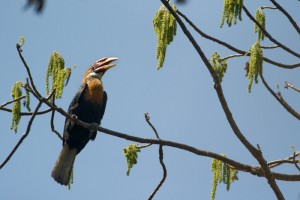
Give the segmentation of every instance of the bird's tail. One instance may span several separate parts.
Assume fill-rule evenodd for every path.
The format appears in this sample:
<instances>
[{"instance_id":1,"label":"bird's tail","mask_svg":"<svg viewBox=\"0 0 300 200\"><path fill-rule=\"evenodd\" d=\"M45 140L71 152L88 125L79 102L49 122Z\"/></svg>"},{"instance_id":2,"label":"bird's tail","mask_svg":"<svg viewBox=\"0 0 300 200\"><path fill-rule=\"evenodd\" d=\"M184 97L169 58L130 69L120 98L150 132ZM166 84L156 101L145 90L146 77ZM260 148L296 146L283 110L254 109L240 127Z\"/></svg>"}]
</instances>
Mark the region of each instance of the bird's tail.
<instances>
[{"instance_id":1,"label":"bird's tail","mask_svg":"<svg viewBox=\"0 0 300 200\"><path fill-rule=\"evenodd\" d=\"M67 185L69 184L73 166L77 152L77 149L75 148L70 149L68 144L66 143L65 143L61 152L52 171L52 172L51 176L55 179L54 180L63 185Z\"/></svg>"}]
</instances>

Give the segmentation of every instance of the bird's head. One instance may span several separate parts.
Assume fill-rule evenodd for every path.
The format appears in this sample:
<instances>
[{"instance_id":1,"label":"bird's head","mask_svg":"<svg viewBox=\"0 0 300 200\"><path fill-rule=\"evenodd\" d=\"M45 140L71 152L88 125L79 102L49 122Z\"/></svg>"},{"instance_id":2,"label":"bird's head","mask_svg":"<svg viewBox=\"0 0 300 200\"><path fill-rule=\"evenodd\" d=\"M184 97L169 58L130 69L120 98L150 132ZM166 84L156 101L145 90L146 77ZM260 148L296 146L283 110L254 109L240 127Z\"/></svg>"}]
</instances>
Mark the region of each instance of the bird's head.
<instances>
[{"instance_id":1,"label":"bird's head","mask_svg":"<svg viewBox=\"0 0 300 200\"><path fill-rule=\"evenodd\" d=\"M105 57L98 60L92 65L91 66L86 72L84 76L83 82L84 82L86 78L92 77L97 78L101 80L102 77L105 72L109 69L117 65L113 64L111 63L119 59L114 57L107 58L109 57Z\"/></svg>"}]
</instances>

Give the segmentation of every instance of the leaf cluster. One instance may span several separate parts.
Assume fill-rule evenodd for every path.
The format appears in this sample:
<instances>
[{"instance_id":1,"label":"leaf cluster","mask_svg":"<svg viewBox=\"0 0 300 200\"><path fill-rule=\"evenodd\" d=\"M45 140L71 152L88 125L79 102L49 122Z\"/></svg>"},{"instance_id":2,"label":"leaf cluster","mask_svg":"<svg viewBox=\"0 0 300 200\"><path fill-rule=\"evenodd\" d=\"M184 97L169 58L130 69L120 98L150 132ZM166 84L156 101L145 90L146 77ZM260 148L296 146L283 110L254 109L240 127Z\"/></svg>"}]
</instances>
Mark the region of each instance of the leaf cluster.
<instances>
[{"instance_id":1,"label":"leaf cluster","mask_svg":"<svg viewBox=\"0 0 300 200\"><path fill-rule=\"evenodd\" d=\"M213 68L216 72L219 78L220 83L221 83L225 73L226 73L227 68L227 64L226 60L222 60L220 59L220 55L216 52L214 53L213 53L212 57L211 64Z\"/></svg>"},{"instance_id":2,"label":"leaf cluster","mask_svg":"<svg viewBox=\"0 0 300 200\"><path fill-rule=\"evenodd\" d=\"M223 10L223 14L220 27L223 27L225 20L229 27L231 26L232 22L233 21L235 25L237 21L237 17L241 22L242 19L241 14L243 6L243 0L224 0Z\"/></svg>"},{"instance_id":3,"label":"leaf cluster","mask_svg":"<svg viewBox=\"0 0 300 200\"><path fill-rule=\"evenodd\" d=\"M63 57L56 51L54 51L50 57L47 70L46 79L46 92L48 96L50 92L49 85L49 78L52 77L52 90L56 89L55 90L55 97L58 99L62 97L62 94L64 86L65 80L67 80L70 76L71 72L71 68L65 68L64 65L65 65Z\"/></svg>"},{"instance_id":4,"label":"leaf cluster","mask_svg":"<svg viewBox=\"0 0 300 200\"><path fill-rule=\"evenodd\" d=\"M16 81L18 82L15 82L12 88L11 94L12 98L17 101L15 101L13 102L12 113L12 117L11 130L14 130L15 134L17 132L19 121L20 123L21 115L21 99L17 100L18 98L22 97L22 92L21 87L24 87L25 85L26 84L20 81ZM32 110L30 108L30 97L29 92L30 91L26 90L26 98L23 104L27 109L28 111Z\"/></svg>"},{"instance_id":5,"label":"leaf cluster","mask_svg":"<svg viewBox=\"0 0 300 200\"><path fill-rule=\"evenodd\" d=\"M265 13L264 15L263 9L260 8L256 10L256 17L255 17L257 22L265 29L265 23L266 25L265 20L266 22ZM254 29L255 33L258 33L258 40L264 40L264 34L260 28L255 24L257 23L254 23Z\"/></svg>"},{"instance_id":6,"label":"leaf cluster","mask_svg":"<svg viewBox=\"0 0 300 200\"><path fill-rule=\"evenodd\" d=\"M20 112L21 114L21 103L20 101L16 101L13 103L12 112L12 123L10 128L16 133L17 131L18 125L20 121L21 117ZM16 99L22 96L22 92L20 87L23 85L23 82L17 81L19 82L15 82L12 88L12 90L11 95L13 99Z\"/></svg>"},{"instance_id":7,"label":"leaf cluster","mask_svg":"<svg viewBox=\"0 0 300 200\"><path fill-rule=\"evenodd\" d=\"M133 167L133 165L137 163L137 159L138 157L137 153L140 152L140 149L137 144L134 144L130 145L128 147L124 148L124 155L127 159L127 176L129 176L131 168Z\"/></svg>"},{"instance_id":8,"label":"leaf cluster","mask_svg":"<svg viewBox=\"0 0 300 200\"><path fill-rule=\"evenodd\" d=\"M238 179L237 176L238 171L232 168L227 164L226 164L221 161L216 159L212 159L211 166L211 170L213 173L212 189L211 194L211 200L214 200L215 198L217 186L220 183L222 183L226 184L226 188L228 192L229 191L231 183ZM221 155L225 157L227 156L223 155Z\"/></svg>"},{"instance_id":9,"label":"leaf cluster","mask_svg":"<svg viewBox=\"0 0 300 200\"><path fill-rule=\"evenodd\" d=\"M167 9L163 4L158 11L157 11L155 16L153 19L153 25L158 39L157 40L157 47L156 56L158 60L157 70L158 69L160 69L163 65L165 58L167 46L168 45L172 42L175 35L176 35L176 31L177 27L176 20L173 16ZM173 6L173 10L177 10L174 4Z\"/></svg>"},{"instance_id":10,"label":"leaf cluster","mask_svg":"<svg viewBox=\"0 0 300 200\"><path fill-rule=\"evenodd\" d=\"M248 81L249 79L248 86L248 91L250 94L252 85L254 78L256 85L258 82L258 74L262 72L263 58L263 52L260 46L260 44L259 40L257 41L256 41L254 45L251 47L250 52L251 53L249 61L249 68L247 73Z\"/></svg>"}]
</instances>

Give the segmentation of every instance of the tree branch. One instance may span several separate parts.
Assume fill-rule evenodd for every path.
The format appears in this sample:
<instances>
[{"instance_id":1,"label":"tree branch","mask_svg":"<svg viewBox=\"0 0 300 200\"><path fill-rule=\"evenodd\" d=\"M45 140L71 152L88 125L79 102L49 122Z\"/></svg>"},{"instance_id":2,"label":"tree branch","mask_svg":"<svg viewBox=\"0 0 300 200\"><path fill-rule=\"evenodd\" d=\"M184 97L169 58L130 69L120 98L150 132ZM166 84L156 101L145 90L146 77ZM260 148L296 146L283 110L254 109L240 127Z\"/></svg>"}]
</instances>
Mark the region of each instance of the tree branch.
<instances>
[{"instance_id":1,"label":"tree branch","mask_svg":"<svg viewBox=\"0 0 300 200\"><path fill-rule=\"evenodd\" d=\"M264 85L267 89L275 98L287 111L295 117L300 120L300 114L295 111L283 98L280 93L277 93L277 94L273 91L265 80L263 74L264 73L260 73L260 76L262 81Z\"/></svg>"},{"instance_id":2,"label":"tree branch","mask_svg":"<svg viewBox=\"0 0 300 200\"><path fill-rule=\"evenodd\" d=\"M277 8L278 9L286 16L295 29L298 33L299 35L300 33L300 29L296 22L295 21L285 9L278 3L274 0L270 0Z\"/></svg>"},{"instance_id":3,"label":"tree branch","mask_svg":"<svg viewBox=\"0 0 300 200\"><path fill-rule=\"evenodd\" d=\"M25 68L29 77L31 85L35 94L39 97L42 97L36 88L35 83L34 85L34 81L33 79L29 68L22 54L21 46L18 43L16 46L19 56L20 57Z\"/></svg>"},{"instance_id":4,"label":"tree branch","mask_svg":"<svg viewBox=\"0 0 300 200\"><path fill-rule=\"evenodd\" d=\"M279 200L283 200L284 198L270 170L266 164L266 162L260 150L255 148L244 136L239 129L234 119L223 94L223 90L216 73L213 69L210 63L203 52L200 47L195 40L184 24L179 17L166 0L160 0L166 6L169 11L174 17L178 23L182 30L186 36L190 41L199 55L209 71L215 83L215 87L218 97L228 121L233 131L240 141L248 150L258 161L262 167L262 169L267 179L270 186L273 190Z\"/></svg>"},{"instance_id":5,"label":"tree branch","mask_svg":"<svg viewBox=\"0 0 300 200\"><path fill-rule=\"evenodd\" d=\"M237 53L245 55L248 52L239 49L225 42L211 36L210 36L202 31L190 20L182 13L177 9L177 11L176 12L199 34L203 37L207 39L217 43ZM274 61L266 57L263 57L263 60L266 62L279 67L287 69L293 69L295 68L300 67L300 63L290 64L285 64Z\"/></svg>"},{"instance_id":6,"label":"tree branch","mask_svg":"<svg viewBox=\"0 0 300 200\"><path fill-rule=\"evenodd\" d=\"M300 92L300 89L296 87L290 83L286 81L285 83L285 87L286 89L291 88L296 91L299 92Z\"/></svg>"},{"instance_id":7,"label":"tree branch","mask_svg":"<svg viewBox=\"0 0 300 200\"><path fill-rule=\"evenodd\" d=\"M163 184L165 182L167 175L167 170L163 160L163 145L159 145L159 160L163 170L163 176L161 180L153 192L148 199L150 200L153 199L153 198L157 192ZM150 121L150 117L149 117L148 113L145 113L145 119L149 126L151 127L155 134L157 139L160 140L160 138L156 129Z\"/></svg>"},{"instance_id":8,"label":"tree branch","mask_svg":"<svg viewBox=\"0 0 300 200\"><path fill-rule=\"evenodd\" d=\"M62 141L63 139L63 138L58 131L57 132L54 125L54 121L55 111L56 110L52 109L51 120L51 122L50 123L52 132L54 132ZM55 107L55 90L52 90L51 94L50 94L52 97L52 102Z\"/></svg>"},{"instance_id":9,"label":"tree branch","mask_svg":"<svg viewBox=\"0 0 300 200\"><path fill-rule=\"evenodd\" d=\"M300 54L298 53L297 53L284 45L272 37L270 33L269 35L269 32L264 29L258 21L257 23L257 21L251 14L245 6L243 4L243 9L248 17L257 25L264 34L264 35L270 39L270 41L271 41L286 51L295 56L299 58L300 58Z\"/></svg>"},{"instance_id":10,"label":"tree branch","mask_svg":"<svg viewBox=\"0 0 300 200\"><path fill-rule=\"evenodd\" d=\"M32 124L37 112L42 104L42 101L39 101L38 105L36 106L35 110L32 115L28 123L27 128L25 132L22 136L18 142L7 157L2 163L0 166L0 168L1 170L10 159L21 144L23 141L28 135L30 131L31 127Z\"/></svg>"},{"instance_id":11,"label":"tree branch","mask_svg":"<svg viewBox=\"0 0 300 200\"><path fill-rule=\"evenodd\" d=\"M20 100L26 98L26 96L22 96L20 97L19 97L10 101L8 101L4 103L1 105L0 104L0 109L1 109L7 105L8 105L15 102Z\"/></svg>"}]
</instances>

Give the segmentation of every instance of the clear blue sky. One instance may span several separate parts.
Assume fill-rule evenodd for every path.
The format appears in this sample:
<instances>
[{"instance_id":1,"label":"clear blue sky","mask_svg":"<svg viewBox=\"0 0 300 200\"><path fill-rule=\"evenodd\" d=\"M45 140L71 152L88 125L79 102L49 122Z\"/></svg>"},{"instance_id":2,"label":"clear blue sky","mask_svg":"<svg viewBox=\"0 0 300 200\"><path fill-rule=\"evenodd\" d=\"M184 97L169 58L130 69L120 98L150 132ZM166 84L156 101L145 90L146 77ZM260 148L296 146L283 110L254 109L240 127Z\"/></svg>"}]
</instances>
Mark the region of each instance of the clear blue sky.
<instances>
[{"instance_id":1,"label":"clear blue sky","mask_svg":"<svg viewBox=\"0 0 300 200\"><path fill-rule=\"evenodd\" d=\"M57 105L66 109L78 88L83 74L89 65L99 58L106 56L119 57L118 66L105 74L104 83L109 98L102 126L114 130L141 137L155 138L155 136L144 120L144 113L148 112L159 133L161 138L188 144L197 148L225 154L229 157L251 165L257 165L257 161L252 158L234 135L227 122L213 87L213 81L204 65L179 28L172 44L168 48L164 69L157 71L155 54L156 46L156 38L152 25L152 19L161 4L159 0L145 1L136 0L124 1L68 0L62 1L48 0L44 12L39 16L31 9L23 11L24 1L3 1L0 10L0 41L1 91L0 104L10 100L10 91L14 81L25 81L26 73L14 47L21 35L25 37L24 55L30 67L39 90L45 94L45 75L49 57L53 50L57 50L65 59L66 66L76 66L62 99L57 101ZM70 191L53 180L50 174L61 148L61 142L50 130L50 115L36 117L30 134L9 162L0 172L1 200L22 199L41 199L45 200L62 199L147 199L161 179L162 171L158 158L158 146L153 146L145 149L139 154L138 165L134 166L130 176L126 176L126 161L123 155L123 148L132 142L98 133L96 141L90 142L77 158L75 164L75 180ZM268 161L285 158L293 154L289 145L294 145L296 149L300 149L299 121L294 118L283 109L261 84L253 85L251 95L247 91L247 80L244 69L247 58L239 58L228 61L229 67L223 81L224 92L234 116L241 130L253 145L259 144ZM165 147L164 152L168 175L166 182L157 194L155 199L209 199L210 195L212 175L210 171L211 159L194 155L190 153ZM189 0L188 4L177 7L207 33L224 40L246 51L256 40L252 22L243 14L243 21L230 28L226 26L219 28L223 1L201 1ZM216 199L276 199L265 179L239 172L239 181L233 184L229 193L222 184L217 191ZM286 80L300 87L299 70L284 70L264 63L265 77L274 91L278 82L280 86L280 90L288 102L299 110L299 94L282 88ZM267 28L273 32L274 37L284 42L291 48L299 52L300 39L283 15L274 10L267 10ZM22 118L18 133L14 134L9 128L11 116L5 112L0 112L1 123L0 136L0 161L4 159L24 132L29 118ZM191 31L208 57L217 50L223 57L234 53L206 40ZM300 182L289 183L277 181L286 199L295 200L300 198ZM269 51L264 54L277 61L289 64L300 61L279 50ZM296 1L280 1L293 16L300 24L300 3ZM272 5L269 1L245 1L246 5L253 14L260 5ZM57 114L55 119L56 129L62 133L64 118ZM293 167L282 167L275 170L287 173L298 173ZM267 38L263 44L271 45ZM32 109L36 105L36 101L32 100Z\"/></svg>"}]
</instances>

